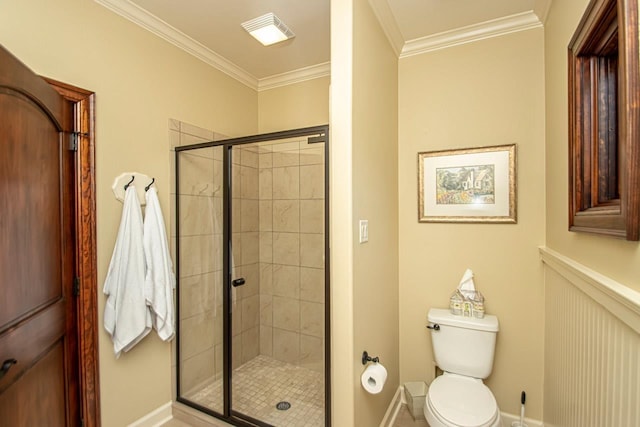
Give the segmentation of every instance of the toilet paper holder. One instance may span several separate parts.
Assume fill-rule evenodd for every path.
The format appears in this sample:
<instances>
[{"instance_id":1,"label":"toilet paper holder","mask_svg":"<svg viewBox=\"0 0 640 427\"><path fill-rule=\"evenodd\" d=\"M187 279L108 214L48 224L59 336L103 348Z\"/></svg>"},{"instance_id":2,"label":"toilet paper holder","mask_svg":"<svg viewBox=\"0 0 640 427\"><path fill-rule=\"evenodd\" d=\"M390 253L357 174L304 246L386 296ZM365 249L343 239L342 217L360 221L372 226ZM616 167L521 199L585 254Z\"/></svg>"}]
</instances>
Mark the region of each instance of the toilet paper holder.
<instances>
[{"instance_id":1,"label":"toilet paper holder","mask_svg":"<svg viewBox=\"0 0 640 427\"><path fill-rule=\"evenodd\" d=\"M363 351L362 358L362 364L365 365L366 365L367 362L370 362L379 363L379 357L373 357L369 356L367 351Z\"/></svg>"}]
</instances>

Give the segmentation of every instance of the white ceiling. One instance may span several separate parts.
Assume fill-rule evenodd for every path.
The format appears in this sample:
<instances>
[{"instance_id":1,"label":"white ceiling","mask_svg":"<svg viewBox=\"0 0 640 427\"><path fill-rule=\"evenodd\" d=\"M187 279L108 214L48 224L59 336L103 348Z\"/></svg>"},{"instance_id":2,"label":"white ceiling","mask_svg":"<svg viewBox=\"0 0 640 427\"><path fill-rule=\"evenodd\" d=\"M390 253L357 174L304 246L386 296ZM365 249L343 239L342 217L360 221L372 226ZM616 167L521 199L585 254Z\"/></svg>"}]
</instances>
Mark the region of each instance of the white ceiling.
<instances>
[{"instance_id":1,"label":"white ceiling","mask_svg":"<svg viewBox=\"0 0 640 427\"><path fill-rule=\"evenodd\" d=\"M328 74L330 57L330 0L94 0L104 6L144 27L230 75L257 89ZM400 57L537 26L543 22L552 0L369 0L395 51ZM296 38L268 47L262 46L244 31L240 23L272 11L296 33Z\"/></svg>"}]
</instances>

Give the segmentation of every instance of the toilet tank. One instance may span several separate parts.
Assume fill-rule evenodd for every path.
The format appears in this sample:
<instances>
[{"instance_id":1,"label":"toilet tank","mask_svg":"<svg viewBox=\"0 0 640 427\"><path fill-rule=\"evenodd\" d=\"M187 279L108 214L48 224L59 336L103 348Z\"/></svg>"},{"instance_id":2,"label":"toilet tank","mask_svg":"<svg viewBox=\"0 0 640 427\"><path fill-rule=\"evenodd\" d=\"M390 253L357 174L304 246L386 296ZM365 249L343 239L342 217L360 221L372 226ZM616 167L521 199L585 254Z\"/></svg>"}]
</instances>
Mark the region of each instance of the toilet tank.
<instances>
[{"instance_id":1,"label":"toilet tank","mask_svg":"<svg viewBox=\"0 0 640 427\"><path fill-rule=\"evenodd\" d=\"M444 371L481 379L487 378L491 374L494 357L496 336L499 328L497 316L485 315L484 318L466 317L454 315L447 309L437 309L431 308L428 313L428 319L430 326L439 325L437 329L430 329L435 360L438 367Z\"/></svg>"}]
</instances>

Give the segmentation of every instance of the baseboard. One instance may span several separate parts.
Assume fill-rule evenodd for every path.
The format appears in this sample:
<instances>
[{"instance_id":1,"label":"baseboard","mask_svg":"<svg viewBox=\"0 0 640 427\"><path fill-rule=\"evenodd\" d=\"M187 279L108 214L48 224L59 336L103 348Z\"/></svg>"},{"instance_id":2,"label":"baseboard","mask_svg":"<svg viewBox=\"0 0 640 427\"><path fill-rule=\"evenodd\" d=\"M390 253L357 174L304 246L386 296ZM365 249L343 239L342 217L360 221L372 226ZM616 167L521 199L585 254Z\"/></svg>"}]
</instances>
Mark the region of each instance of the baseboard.
<instances>
[{"instance_id":1,"label":"baseboard","mask_svg":"<svg viewBox=\"0 0 640 427\"><path fill-rule=\"evenodd\" d=\"M502 424L503 427L511 427L512 422L521 420L520 419L519 415L515 415L503 412L501 412ZM529 427L545 427L542 421L532 419L528 418L524 418L524 423Z\"/></svg>"},{"instance_id":2,"label":"baseboard","mask_svg":"<svg viewBox=\"0 0 640 427\"><path fill-rule=\"evenodd\" d=\"M174 403L170 401L151 412L134 422L128 425L128 427L158 427L172 419L172 403Z\"/></svg>"},{"instance_id":3,"label":"baseboard","mask_svg":"<svg viewBox=\"0 0 640 427\"><path fill-rule=\"evenodd\" d=\"M404 390L404 386L399 386L380 424L380 427L392 427L394 423L401 406L403 402Z\"/></svg>"}]
</instances>

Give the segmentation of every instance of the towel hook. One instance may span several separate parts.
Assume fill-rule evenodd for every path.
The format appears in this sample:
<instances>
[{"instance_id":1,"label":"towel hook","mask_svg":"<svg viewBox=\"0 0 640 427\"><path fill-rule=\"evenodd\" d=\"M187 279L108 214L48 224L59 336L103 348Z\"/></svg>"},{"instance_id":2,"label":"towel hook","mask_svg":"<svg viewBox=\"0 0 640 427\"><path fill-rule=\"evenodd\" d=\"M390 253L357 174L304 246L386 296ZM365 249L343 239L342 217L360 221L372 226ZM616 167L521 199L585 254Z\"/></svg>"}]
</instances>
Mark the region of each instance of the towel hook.
<instances>
[{"instance_id":1,"label":"towel hook","mask_svg":"<svg viewBox=\"0 0 640 427\"><path fill-rule=\"evenodd\" d=\"M132 175L131 179L124 187L125 192L127 189L133 181L134 181L135 177L136 176Z\"/></svg>"},{"instance_id":2,"label":"towel hook","mask_svg":"<svg viewBox=\"0 0 640 427\"><path fill-rule=\"evenodd\" d=\"M149 190L152 185L154 184L155 178L152 178L152 180L145 188L145 192Z\"/></svg>"}]
</instances>

